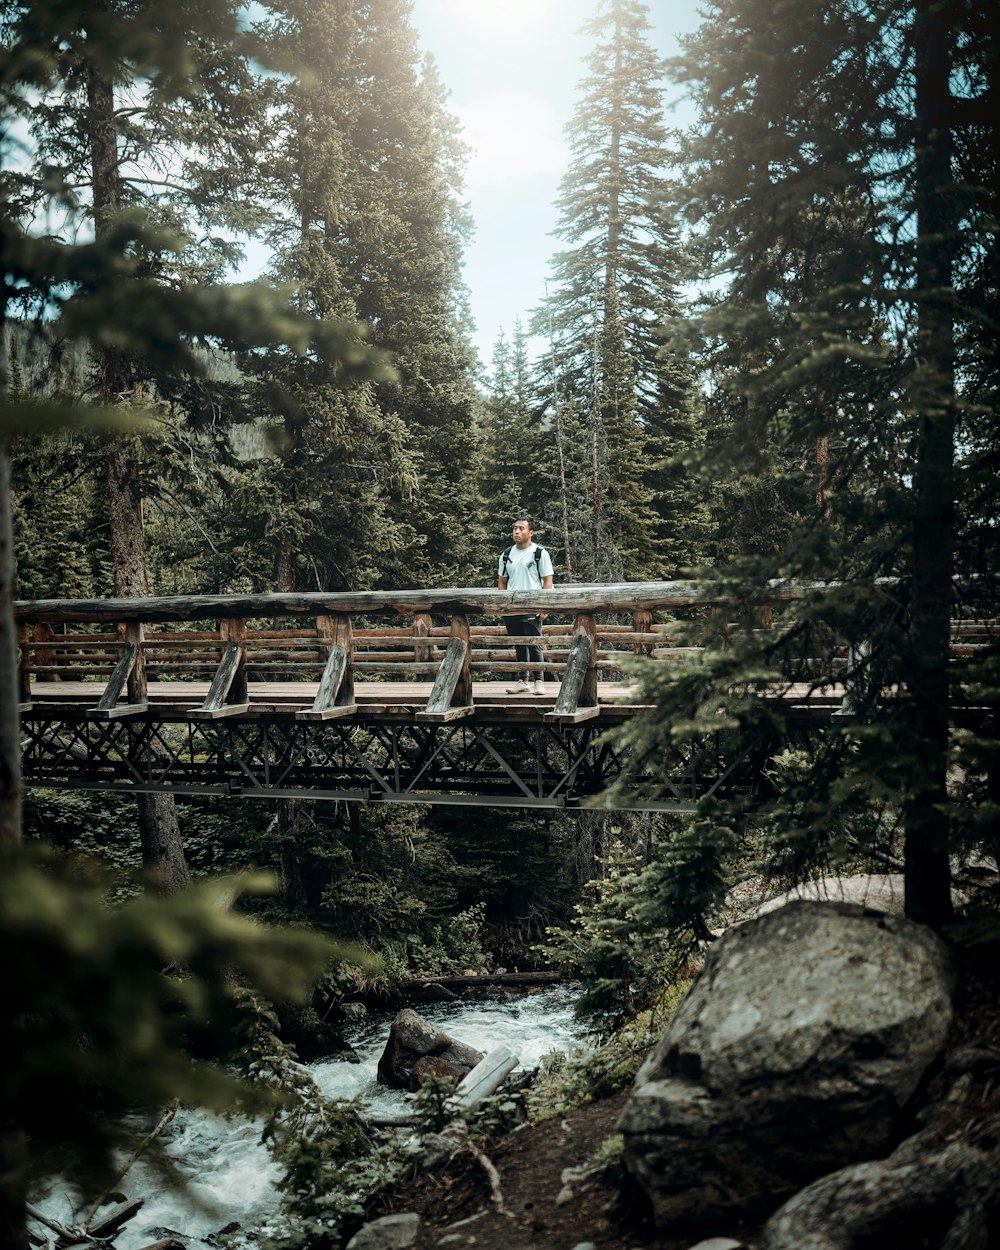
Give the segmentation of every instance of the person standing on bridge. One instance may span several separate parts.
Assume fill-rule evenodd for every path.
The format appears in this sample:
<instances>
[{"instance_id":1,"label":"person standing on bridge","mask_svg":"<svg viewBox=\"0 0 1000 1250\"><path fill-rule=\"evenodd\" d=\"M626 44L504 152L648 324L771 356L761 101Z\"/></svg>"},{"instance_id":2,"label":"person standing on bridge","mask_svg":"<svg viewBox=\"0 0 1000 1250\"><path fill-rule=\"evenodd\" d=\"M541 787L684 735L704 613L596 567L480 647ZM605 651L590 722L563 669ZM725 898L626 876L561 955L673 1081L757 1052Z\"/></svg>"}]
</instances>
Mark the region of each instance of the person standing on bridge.
<instances>
[{"instance_id":1,"label":"person standing on bridge","mask_svg":"<svg viewBox=\"0 0 1000 1250\"><path fill-rule=\"evenodd\" d=\"M533 541L533 527L530 518L520 517L515 520L512 531L513 545L506 548L500 555L497 573L498 589L515 591L552 589L554 576L553 565L548 552ZM515 646L516 660L525 666L517 683L507 690L511 693L524 693L545 694L542 652L540 644L523 643ZM504 622L508 635L519 637L540 637L545 614L504 616ZM535 677L532 683L531 670L534 665Z\"/></svg>"}]
</instances>

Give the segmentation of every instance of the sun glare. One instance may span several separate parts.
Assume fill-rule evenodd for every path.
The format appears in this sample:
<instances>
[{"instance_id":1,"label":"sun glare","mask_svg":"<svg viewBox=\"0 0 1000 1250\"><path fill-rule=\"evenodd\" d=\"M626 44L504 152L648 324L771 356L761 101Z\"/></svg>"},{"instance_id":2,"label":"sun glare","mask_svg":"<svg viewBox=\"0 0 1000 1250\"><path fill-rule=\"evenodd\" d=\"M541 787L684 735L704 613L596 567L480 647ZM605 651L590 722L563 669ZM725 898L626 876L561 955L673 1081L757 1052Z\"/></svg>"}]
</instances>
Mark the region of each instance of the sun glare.
<instances>
[{"instance_id":1,"label":"sun glare","mask_svg":"<svg viewBox=\"0 0 1000 1250\"><path fill-rule=\"evenodd\" d=\"M450 20L472 30L494 36L521 34L544 25L563 7L561 0L437 0L440 5L447 13Z\"/></svg>"}]
</instances>

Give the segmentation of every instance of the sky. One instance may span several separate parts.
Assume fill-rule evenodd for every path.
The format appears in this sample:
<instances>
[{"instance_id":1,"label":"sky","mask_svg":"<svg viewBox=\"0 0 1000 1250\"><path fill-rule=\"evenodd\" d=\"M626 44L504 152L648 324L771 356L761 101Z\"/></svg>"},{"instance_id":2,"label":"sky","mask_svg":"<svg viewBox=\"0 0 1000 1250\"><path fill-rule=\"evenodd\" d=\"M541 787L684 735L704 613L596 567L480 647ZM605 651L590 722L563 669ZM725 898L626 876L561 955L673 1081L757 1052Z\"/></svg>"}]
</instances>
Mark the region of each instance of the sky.
<instances>
[{"instance_id":1,"label":"sky","mask_svg":"<svg viewBox=\"0 0 1000 1250\"><path fill-rule=\"evenodd\" d=\"M465 127L464 138L473 150L466 176L467 196L475 224L475 235L466 253L464 277L476 326L471 338L487 368L501 328L510 340L519 316L526 331L531 312L543 299L550 258L562 245L551 235L557 223L556 196L569 157L563 131L573 112L591 43L578 33L595 8L595 0L413 0L413 19L423 50L434 56L453 111ZM659 55L670 56L677 50L677 36L698 27L697 0L650 0L651 42ZM536 353L543 345L533 341L529 346ZM668 125L682 115L667 114Z\"/></svg>"}]
</instances>

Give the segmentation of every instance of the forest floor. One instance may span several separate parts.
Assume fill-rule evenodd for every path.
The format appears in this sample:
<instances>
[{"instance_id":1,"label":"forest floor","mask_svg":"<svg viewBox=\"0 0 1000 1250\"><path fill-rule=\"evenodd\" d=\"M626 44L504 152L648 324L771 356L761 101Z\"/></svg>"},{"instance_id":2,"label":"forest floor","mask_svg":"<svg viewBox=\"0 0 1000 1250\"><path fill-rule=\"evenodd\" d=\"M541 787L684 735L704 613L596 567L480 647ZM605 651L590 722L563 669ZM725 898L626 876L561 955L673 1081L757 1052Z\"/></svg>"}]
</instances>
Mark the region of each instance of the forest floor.
<instances>
[{"instance_id":1,"label":"forest floor","mask_svg":"<svg viewBox=\"0 0 1000 1250\"><path fill-rule=\"evenodd\" d=\"M628 1094L623 1093L540 1123L526 1125L480 1148L496 1172L491 1186L488 1166L465 1149L443 1170L423 1174L397 1191L378 1213L417 1212L423 1218L416 1250L441 1246L456 1250L572 1250L581 1243L595 1243L599 1250L686 1250L703 1238L726 1235L752 1249L758 1242L760 1226L741 1226L737 1219L675 1237L657 1233L648 1220L641 1195L623 1190L621 1170L613 1167L557 1206L564 1170L585 1166L616 1131L616 1122ZM962 960L956 997L956 1012L945 1053L915 1099L901 1138L928 1122L928 1108L935 1131L947 1138L956 1137L1000 1113L1000 961L995 950Z\"/></svg>"}]
</instances>

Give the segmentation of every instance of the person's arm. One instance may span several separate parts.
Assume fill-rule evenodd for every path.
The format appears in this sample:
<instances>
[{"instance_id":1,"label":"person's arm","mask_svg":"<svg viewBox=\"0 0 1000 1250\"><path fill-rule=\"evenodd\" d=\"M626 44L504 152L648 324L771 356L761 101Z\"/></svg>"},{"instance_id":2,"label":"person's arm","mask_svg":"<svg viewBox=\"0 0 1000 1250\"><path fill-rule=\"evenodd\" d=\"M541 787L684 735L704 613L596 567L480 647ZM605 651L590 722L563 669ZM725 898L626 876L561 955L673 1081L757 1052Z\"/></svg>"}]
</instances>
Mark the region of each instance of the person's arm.
<instances>
[{"instance_id":1,"label":"person's arm","mask_svg":"<svg viewBox=\"0 0 1000 1250\"><path fill-rule=\"evenodd\" d=\"M502 575L498 575L497 585L498 589L502 590L506 590L508 583L508 578Z\"/></svg>"}]
</instances>

